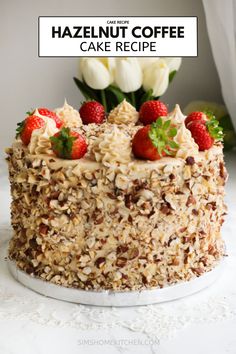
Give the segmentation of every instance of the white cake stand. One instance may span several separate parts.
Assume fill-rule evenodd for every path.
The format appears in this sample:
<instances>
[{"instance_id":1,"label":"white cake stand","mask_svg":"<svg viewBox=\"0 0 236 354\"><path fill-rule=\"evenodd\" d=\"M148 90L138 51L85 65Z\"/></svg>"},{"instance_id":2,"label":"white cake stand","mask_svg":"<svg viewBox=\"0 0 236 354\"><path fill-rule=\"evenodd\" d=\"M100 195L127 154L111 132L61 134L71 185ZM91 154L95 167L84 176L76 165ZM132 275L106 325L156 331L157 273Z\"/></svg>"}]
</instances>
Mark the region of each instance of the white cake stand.
<instances>
[{"instance_id":1,"label":"white cake stand","mask_svg":"<svg viewBox=\"0 0 236 354\"><path fill-rule=\"evenodd\" d=\"M224 266L224 261L222 261L212 270L199 277L187 282L182 282L165 288L159 289L123 292L105 291L89 291L72 288L68 288L45 281L32 276L18 269L14 261L8 260L9 269L14 278L19 282L28 288L33 290L38 293L49 297L74 303L99 306L115 306L119 307L130 306L146 305L165 302L184 297L195 293L211 285L220 275Z\"/></svg>"}]
</instances>

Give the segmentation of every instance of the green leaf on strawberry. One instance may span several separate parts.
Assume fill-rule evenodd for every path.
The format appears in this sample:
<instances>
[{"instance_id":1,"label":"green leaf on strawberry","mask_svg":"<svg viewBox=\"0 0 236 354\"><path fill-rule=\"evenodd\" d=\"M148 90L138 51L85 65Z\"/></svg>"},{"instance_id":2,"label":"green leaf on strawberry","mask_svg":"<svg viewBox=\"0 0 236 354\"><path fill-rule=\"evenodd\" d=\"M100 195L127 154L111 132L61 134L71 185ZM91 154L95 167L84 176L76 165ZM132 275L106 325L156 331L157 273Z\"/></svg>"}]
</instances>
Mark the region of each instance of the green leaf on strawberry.
<instances>
[{"instance_id":1,"label":"green leaf on strawberry","mask_svg":"<svg viewBox=\"0 0 236 354\"><path fill-rule=\"evenodd\" d=\"M34 114L35 109L31 108L31 110L26 112L27 115L30 116Z\"/></svg>"},{"instance_id":2,"label":"green leaf on strawberry","mask_svg":"<svg viewBox=\"0 0 236 354\"><path fill-rule=\"evenodd\" d=\"M18 123L17 122L16 134L16 138L18 138L23 130L25 122L24 120L22 121Z\"/></svg>"},{"instance_id":3,"label":"green leaf on strawberry","mask_svg":"<svg viewBox=\"0 0 236 354\"><path fill-rule=\"evenodd\" d=\"M170 140L168 144L169 144L169 146L173 149L178 149L179 147L179 145L175 142Z\"/></svg>"},{"instance_id":4,"label":"green leaf on strawberry","mask_svg":"<svg viewBox=\"0 0 236 354\"><path fill-rule=\"evenodd\" d=\"M159 117L155 122L151 124L149 134L149 139L150 137L152 143L157 149L159 154L162 155L162 152L164 152L168 155L174 155L176 149L178 149L179 145L175 142L173 141L173 137L177 135L177 130L175 127L171 126L171 120L168 120L164 121L162 117Z\"/></svg>"},{"instance_id":5,"label":"green leaf on strawberry","mask_svg":"<svg viewBox=\"0 0 236 354\"><path fill-rule=\"evenodd\" d=\"M168 133L168 137L172 137L176 136L177 132L177 129L176 128L172 128L168 131L167 135Z\"/></svg>"},{"instance_id":6,"label":"green leaf on strawberry","mask_svg":"<svg viewBox=\"0 0 236 354\"><path fill-rule=\"evenodd\" d=\"M68 128L63 128L52 137L50 137L53 152L57 155L55 156L66 159L79 159L83 157L86 153L87 151L87 144L85 138L80 134Z\"/></svg>"},{"instance_id":7,"label":"green leaf on strawberry","mask_svg":"<svg viewBox=\"0 0 236 354\"><path fill-rule=\"evenodd\" d=\"M53 149L58 153L58 155L64 158L70 158L72 150L73 144L73 142L77 139L75 136L71 136L69 128L62 128L58 135L50 137L50 139L53 145Z\"/></svg>"},{"instance_id":8,"label":"green leaf on strawberry","mask_svg":"<svg viewBox=\"0 0 236 354\"><path fill-rule=\"evenodd\" d=\"M213 138L218 141L223 141L224 136L223 131L223 129L220 125L219 127L219 122L216 118L213 113L209 111L208 111L203 112L207 115L208 119L205 124L206 124L208 130L212 138Z\"/></svg>"}]
</instances>

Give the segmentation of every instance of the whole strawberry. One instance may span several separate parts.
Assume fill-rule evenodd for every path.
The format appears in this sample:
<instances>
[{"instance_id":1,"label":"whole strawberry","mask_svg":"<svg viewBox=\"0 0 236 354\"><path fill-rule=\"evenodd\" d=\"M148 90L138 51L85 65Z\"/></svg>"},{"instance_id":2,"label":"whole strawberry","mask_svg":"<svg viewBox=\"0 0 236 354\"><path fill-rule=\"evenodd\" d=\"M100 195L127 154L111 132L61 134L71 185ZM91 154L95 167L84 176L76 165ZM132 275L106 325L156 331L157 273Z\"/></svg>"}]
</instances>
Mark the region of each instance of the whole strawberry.
<instances>
[{"instance_id":1,"label":"whole strawberry","mask_svg":"<svg viewBox=\"0 0 236 354\"><path fill-rule=\"evenodd\" d=\"M158 160L164 156L169 155L174 155L175 151L178 147L178 144L173 141L173 137L177 134L177 129L171 125L171 120L164 121L160 117L157 121L138 130L133 139L132 144L132 150L135 157L155 161L153 160Z\"/></svg>"},{"instance_id":2,"label":"whole strawberry","mask_svg":"<svg viewBox=\"0 0 236 354\"><path fill-rule=\"evenodd\" d=\"M31 114L37 115L37 111L41 116L44 116L48 118L50 118L54 120L56 124L56 126L59 130L62 127L63 123L61 119L57 116L55 112L48 110L50 109L44 108L38 108L34 110L32 111L34 112L28 112L29 115L33 115Z\"/></svg>"},{"instance_id":3,"label":"whole strawberry","mask_svg":"<svg viewBox=\"0 0 236 354\"><path fill-rule=\"evenodd\" d=\"M31 137L32 133L35 129L38 129L44 126L45 123L43 119L40 117L34 115L30 115L23 121L22 122L17 124L18 126L16 130L17 134L16 135L17 138L19 135L24 145L28 145L30 142Z\"/></svg>"},{"instance_id":4,"label":"whole strawberry","mask_svg":"<svg viewBox=\"0 0 236 354\"><path fill-rule=\"evenodd\" d=\"M52 137L50 137L51 142L53 151L58 157L66 159L79 159L83 157L87 151L87 144L85 138L80 134L74 131L72 131L68 128L63 128Z\"/></svg>"},{"instance_id":5,"label":"whole strawberry","mask_svg":"<svg viewBox=\"0 0 236 354\"><path fill-rule=\"evenodd\" d=\"M157 119L158 118L162 116L167 116L168 112L168 110L166 106L163 102L155 100L151 100L143 103L140 109L139 114L139 118L141 122L145 125L151 124L152 123L156 121Z\"/></svg>"},{"instance_id":6,"label":"whole strawberry","mask_svg":"<svg viewBox=\"0 0 236 354\"><path fill-rule=\"evenodd\" d=\"M212 118L206 121L202 120L198 120L192 121L188 123L187 127L190 131L194 140L199 147L199 151L202 151L207 150L211 148L215 141L222 141L223 139L223 133L222 129L219 125L219 123L213 116Z\"/></svg>"},{"instance_id":7,"label":"whole strawberry","mask_svg":"<svg viewBox=\"0 0 236 354\"><path fill-rule=\"evenodd\" d=\"M188 115L185 120L185 126L188 127L188 124L194 121L201 121L206 122L208 119L207 115L203 112L197 111L195 112L193 112Z\"/></svg>"},{"instance_id":8,"label":"whole strawberry","mask_svg":"<svg viewBox=\"0 0 236 354\"><path fill-rule=\"evenodd\" d=\"M89 101L83 103L79 111L81 118L84 124L87 124L85 125L92 123L101 124L105 118L105 111L103 105L96 101Z\"/></svg>"}]
</instances>

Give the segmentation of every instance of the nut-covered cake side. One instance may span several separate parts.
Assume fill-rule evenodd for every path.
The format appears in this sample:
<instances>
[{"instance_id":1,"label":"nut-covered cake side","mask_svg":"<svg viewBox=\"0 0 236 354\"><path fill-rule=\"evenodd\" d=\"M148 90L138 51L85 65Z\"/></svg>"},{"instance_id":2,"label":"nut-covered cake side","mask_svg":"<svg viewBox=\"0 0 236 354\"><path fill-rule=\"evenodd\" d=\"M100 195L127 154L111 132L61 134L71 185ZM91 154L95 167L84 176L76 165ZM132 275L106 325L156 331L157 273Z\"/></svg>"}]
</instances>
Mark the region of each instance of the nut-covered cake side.
<instances>
[{"instance_id":1,"label":"nut-covered cake side","mask_svg":"<svg viewBox=\"0 0 236 354\"><path fill-rule=\"evenodd\" d=\"M60 285L84 289L138 290L138 289L162 287L190 279L212 269L224 254L224 245L220 232L226 210L224 203L224 186L227 175L224 165L221 143L216 141L212 147L202 152L196 151L195 143L182 126L178 128L177 134L171 133L176 143L171 145L177 150L174 157L166 157L159 149L157 154L164 155L154 161L140 160L132 156L131 146L135 135L140 127L134 124L128 125L109 123L109 117L106 124L81 126L76 130L84 135L89 146L86 155L79 160L61 159L52 154L32 153L18 139L8 151L8 158L12 198L12 224L14 231L9 248L9 257L16 262L17 266L28 273ZM176 117L174 125L178 126ZM51 142L57 144L57 140Z\"/></svg>"}]
</instances>

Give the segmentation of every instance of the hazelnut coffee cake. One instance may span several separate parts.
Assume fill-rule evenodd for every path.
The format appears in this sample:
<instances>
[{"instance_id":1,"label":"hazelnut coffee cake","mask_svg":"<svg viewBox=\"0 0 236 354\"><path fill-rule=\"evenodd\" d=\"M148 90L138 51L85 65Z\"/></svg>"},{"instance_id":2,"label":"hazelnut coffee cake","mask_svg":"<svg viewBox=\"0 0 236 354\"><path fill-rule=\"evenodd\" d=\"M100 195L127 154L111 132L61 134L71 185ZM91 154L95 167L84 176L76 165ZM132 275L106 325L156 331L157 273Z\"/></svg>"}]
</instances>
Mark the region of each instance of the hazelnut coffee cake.
<instances>
[{"instance_id":1,"label":"hazelnut coffee cake","mask_svg":"<svg viewBox=\"0 0 236 354\"><path fill-rule=\"evenodd\" d=\"M18 126L16 138L11 148L7 149L12 200L11 209L11 219L14 232L9 247L9 258L14 261L18 268L33 276L62 286L88 290L105 290L124 291L160 288L192 279L212 270L224 255L224 243L221 237L221 228L226 212L224 201L224 187L227 177L222 150L222 131L214 117L204 112L193 112L187 118L182 114L178 105L169 114L166 107L161 101L149 101L144 103L139 112L127 101L123 101L106 116L102 105L94 101L83 103L79 112L65 102L64 107L51 111L45 108L36 109Z\"/></svg>"}]
</instances>

